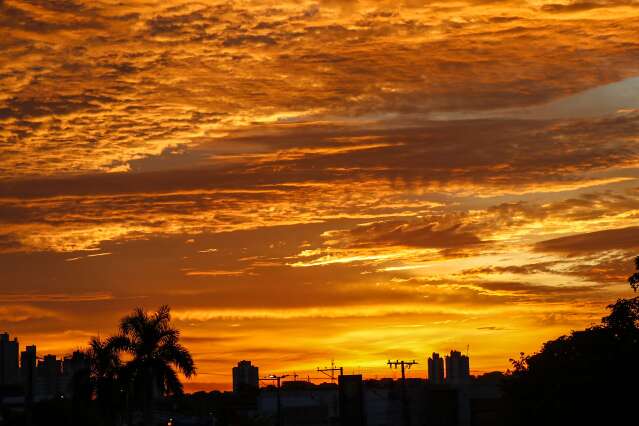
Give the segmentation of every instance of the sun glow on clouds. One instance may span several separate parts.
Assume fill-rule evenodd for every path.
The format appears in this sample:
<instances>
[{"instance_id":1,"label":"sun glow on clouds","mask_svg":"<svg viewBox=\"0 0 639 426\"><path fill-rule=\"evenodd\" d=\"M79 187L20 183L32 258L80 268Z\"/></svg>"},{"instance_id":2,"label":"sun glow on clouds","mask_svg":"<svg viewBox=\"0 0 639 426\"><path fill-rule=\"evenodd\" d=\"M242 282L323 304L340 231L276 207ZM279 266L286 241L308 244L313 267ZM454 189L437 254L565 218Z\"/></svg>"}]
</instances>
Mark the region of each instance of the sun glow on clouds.
<instances>
[{"instance_id":1,"label":"sun glow on clouds","mask_svg":"<svg viewBox=\"0 0 639 426\"><path fill-rule=\"evenodd\" d=\"M0 202L0 327L43 349L63 353L84 344L90 335L111 333L120 315L139 304L151 308L170 302L187 345L195 352L200 374L194 387L227 387L231 364L248 357L267 371L312 369L332 358L374 376L380 360L402 356L423 359L426 353L472 346L473 372L507 368L507 359L537 348L542 341L598 320L607 304L630 291L623 285L639 246L639 114L638 57L639 5L625 1L462 1L458 2L368 1L201 1L58 2L7 0L0 3Z\"/></svg>"}]
</instances>

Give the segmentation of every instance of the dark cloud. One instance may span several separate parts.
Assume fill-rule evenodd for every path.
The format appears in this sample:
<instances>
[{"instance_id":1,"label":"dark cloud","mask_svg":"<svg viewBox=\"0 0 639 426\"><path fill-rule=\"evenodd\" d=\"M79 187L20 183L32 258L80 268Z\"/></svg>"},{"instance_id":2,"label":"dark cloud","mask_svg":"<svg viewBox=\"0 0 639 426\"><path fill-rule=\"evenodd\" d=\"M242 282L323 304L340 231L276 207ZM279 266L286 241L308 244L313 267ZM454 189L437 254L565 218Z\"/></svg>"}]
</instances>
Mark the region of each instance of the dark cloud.
<instances>
[{"instance_id":1,"label":"dark cloud","mask_svg":"<svg viewBox=\"0 0 639 426\"><path fill-rule=\"evenodd\" d=\"M490 274L501 274L508 273L512 274L531 275L541 273L552 273L557 272L552 268L562 263L558 261L554 261L552 262L542 262L530 264L507 266L488 266L464 270L462 273L465 275Z\"/></svg>"},{"instance_id":2,"label":"dark cloud","mask_svg":"<svg viewBox=\"0 0 639 426\"><path fill-rule=\"evenodd\" d=\"M354 248L388 246L398 246L447 249L477 246L482 242L477 236L470 232L464 231L461 223L455 224L441 224L429 222L437 218L430 218L422 221L400 221L400 220L380 222L358 226L347 231L334 231L326 235L330 245L338 243L347 247Z\"/></svg>"},{"instance_id":3,"label":"dark cloud","mask_svg":"<svg viewBox=\"0 0 639 426\"><path fill-rule=\"evenodd\" d=\"M0 254L2 253L16 251L22 248L20 243L18 239L14 236L10 234L0 234Z\"/></svg>"},{"instance_id":4,"label":"dark cloud","mask_svg":"<svg viewBox=\"0 0 639 426\"><path fill-rule=\"evenodd\" d=\"M597 9L628 6L635 7L639 6L639 3L633 0L616 0L590 1L577 0L567 3L553 3L542 5L541 10L545 12L554 13L568 13L588 11Z\"/></svg>"},{"instance_id":5,"label":"dark cloud","mask_svg":"<svg viewBox=\"0 0 639 426\"><path fill-rule=\"evenodd\" d=\"M566 185L580 182L587 173L634 165L639 157L639 152L633 140L639 125L636 114L623 117L563 123L530 121L458 121L451 123L432 123L428 126L382 129L327 129L322 127L300 126L265 127L261 136L238 136L226 139L230 153L216 151L223 145L216 143L200 148L198 160L202 167L188 169L129 174L93 175L70 178L54 178L38 180L6 181L0 183L0 196L37 197L57 195L74 195L171 191L214 188L254 188L257 182L261 188L289 183L382 180L399 184L418 184L425 187L440 188L448 184L468 185L488 191L515 185ZM252 146L261 146L259 152L248 155L242 150ZM73 108L72 103L65 108Z\"/></svg>"},{"instance_id":6,"label":"dark cloud","mask_svg":"<svg viewBox=\"0 0 639 426\"><path fill-rule=\"evenodd\" d=\"M513 20L508 16L493 16L497 21L489 22L484 14L451 21L449 14L477 13L460 5L448 9L422 4L405 4L406 9L367 4L350 5L359 13L332 15L334 4L317 7L277 8L259 2L249 6L187 4L155 6L133 5L113 11L107 5L81 2L38 2L33 8L5 4L8 27L23 26L4 41L8 60L0 71L7 94L0 103L0 115L14 151L3 150L2 178L29 175L125 170L132 161L160 155L166 146L197 146L208 132L235 135L237 131L272 115L316 119L337 125L344 118L487 110L540 103L632 75L638 47L634 42L635 24L629 20L618 26L608 21L591 20L585 27L578 21ZM43 129L38 133L12 123L37 116ZM219 113L216 125L195 116ZM588 55L576 53L572 46L589 46ZM517 4L508 9L530 12L525 5ZM520 47L523 43L531 47L524 55ZM468 2L471 6L497 3ZM145 25L130 25L131 18ZM30 154L32 162L19 161ZM602 40L600 34L616 34Z\"/></svg>"},{"instance_id":7,"label":"dark cloud","mask_svg":"<svg viewBox=\"0 0 639 426\"><path fill-rule=\"evenodd\" d=\"M238 46L246 43L250 43L268 45L273 45L278 44L274 38L268 36L252 35L245 35L231 38L224 40L223 45L227 47L232 46Z\"/></svg>"},{"instance_id":8,"label":"dark cloud","mask_svg":"<svg viewBox=\"0 0 639 426\"><path fill-rule=\"evenodd\" d=\"M82 4L67 0L53 2L45 1L30 1L31 5L44 8L49 11L63 13L65 18L51 19L51 14L39 14L31 12L29 7L22 7L14 2L0 2L0 27L39 33L50 33L65 30L92 29L103 27L100 21L84 14L88 9Z\"/></svg>"},{"instance_id":9,"label":"dark cloud","mask_svg":"<svg viewBox=\"0 0 639 426\"><path fill-rule=\"evenodd\" d=\"M89 111L96 111L101 109L101 104L113 102L114 99L107 96L87 93L82 95L74 96L59 96L52 99L44 99L37 97L21 99L11 99L5 103L6 107L0 110L0 119L5 119L11 117L19 117L24 120L46 116L56 116L69 114L84 110Z\"/></svg>"},{"instance_id":10,"label":"dark cloud","mask_svg":"<svg viewBox=\"0 0 639 426\"><path fill-rule=\"evenodd\" d=\"M554 295L567 295L583 294L595 291L597 291L597 289L590 286L557 286L534 284L525 282L509 281L495 282L497 281L492 281L488 282L478 282L473 284L485 289L492 291L504 291L534 295L543 295L547 296Z\"/></svg>"},{"instance_id":11,"label":"dark cloud","mask_svg":"<svg viewBox=\"0 0 639 426\"><path fill-rule=\"evenodd\" d=\"M639 248L639 227L628 227L624 228L611 229L594 232L575 235L543 241L536 244L535 248L539 251L567 253L573 255L611 250L623 250Z\"/></svg>"}]
</instances>

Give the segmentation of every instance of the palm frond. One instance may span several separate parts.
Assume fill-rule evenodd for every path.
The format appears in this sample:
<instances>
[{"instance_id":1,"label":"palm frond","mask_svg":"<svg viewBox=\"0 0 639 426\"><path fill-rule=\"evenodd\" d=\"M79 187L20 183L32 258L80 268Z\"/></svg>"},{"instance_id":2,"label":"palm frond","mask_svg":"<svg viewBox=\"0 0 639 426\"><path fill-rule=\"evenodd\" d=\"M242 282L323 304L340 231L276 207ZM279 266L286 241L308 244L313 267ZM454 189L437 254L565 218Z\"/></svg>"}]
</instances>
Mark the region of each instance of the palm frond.
<instances>
[{"instance_id":1,"label":"palm frond","mask_svg":"<svg viewBox=\"0 0 639 426\"><path fill-rule=\"evenodd\" d=\"M161 391L166 395L183 395L183 386L176 371L169 365L158 360L154 369L156 372L155 376Z\"/></svg>"},{"instance_id":2,"label":"palm frond","mask_svg":"<svg viewBox=\"0 0 639 426\"><path fill-rule=\"evenodd\" d=\"M121 320L120 324L120 328L123 334L135 333L139 335L144 334L145 325L148 321L148 315L144 309L138 306L131 315L126 316Z\"/></svg>"},{"instance_id":3,"label":"palm frond","mask_svg":"<svg viewBox=\"0 0 639 426\"><path fill-rule=\"evenodd\" d=\"M166 345L161 348L160 353L161 358L165 360L176 367L179 371L183 373L186 378L189 378L196 374L196 367L190 352L183 346L176 342L170 345Z\"/></svg>"},{"instance_id":4,"label":"palm frond","mask_svg":"<svg viewBox=\"0 0 639 426\"><path fill-rule=\"evenodd\" d=\"M156 312L148 313L140 308L122 319L120 327L120 335L109 338L109 345L118 351L125 351L134 357L121 369L120 376L135 388L150 386L148 381L149 373L154 377L154 387L159 386L163 394L178 394L184 392L178 372L189 378L196 374L195 364L189 351L179 343L180 332L170 324L171 317L169 306L163 305ZM143 395L151 395L148 389L139 393Z\"/></svg>"}]
</instances>

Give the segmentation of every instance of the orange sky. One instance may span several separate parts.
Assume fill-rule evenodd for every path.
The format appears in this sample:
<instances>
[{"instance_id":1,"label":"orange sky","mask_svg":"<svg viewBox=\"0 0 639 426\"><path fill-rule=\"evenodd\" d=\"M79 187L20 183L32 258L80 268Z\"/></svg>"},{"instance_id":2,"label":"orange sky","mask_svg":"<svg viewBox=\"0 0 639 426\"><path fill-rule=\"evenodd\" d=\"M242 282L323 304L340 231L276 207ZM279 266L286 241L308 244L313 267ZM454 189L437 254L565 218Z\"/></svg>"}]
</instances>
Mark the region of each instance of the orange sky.
<instances>
[{"instance_id":1,"label":"orange sky","mask_svg":"<svg viewBox=\"0 0 639 426\"><path fill-rule=\"evenodd\" d=\"M151 309L168 303L200 370L188 389L228 388L232 364L250 358L265 373L311 371L334 360L349 371L388 376L387 358L417 359L421 364L410 374L424 377L427 353L470 348L473 373L508 368L508 361L563 333L598 322L608 303L632 293L625 281L639 246L639 1L412 1L328 0L312 1L6 0L0 4L0 329L19 337L21 345L36 343L40 353L64 354L84 345L90 336L114 333L118 318L138 305Z\"/></svg>"}]
</instances>

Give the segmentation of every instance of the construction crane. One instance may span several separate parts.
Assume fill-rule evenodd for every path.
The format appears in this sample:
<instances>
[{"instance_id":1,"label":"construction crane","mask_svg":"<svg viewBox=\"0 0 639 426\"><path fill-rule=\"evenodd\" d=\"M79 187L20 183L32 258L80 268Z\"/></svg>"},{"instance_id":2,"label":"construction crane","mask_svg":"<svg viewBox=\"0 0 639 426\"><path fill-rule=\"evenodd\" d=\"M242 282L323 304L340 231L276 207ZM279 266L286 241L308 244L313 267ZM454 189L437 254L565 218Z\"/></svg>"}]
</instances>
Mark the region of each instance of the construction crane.
<instances>
[{"instance_id":1,"label":"construction crane","mask_svg":"<svg viewBox=\"0 0 639 426\"><path fill-rule=\"evenodd\" d=\"M415 360L411 361L407 361L401 360L392 361L388 360L387 364L392 370L393 366L396 370L401 365L401 387L402 409L402 417L404 426L411 426L410 414L410 410L409 403L407 396L405 370L411 368L411 366L418 364Z\"/></svg>"}]
</instances>

